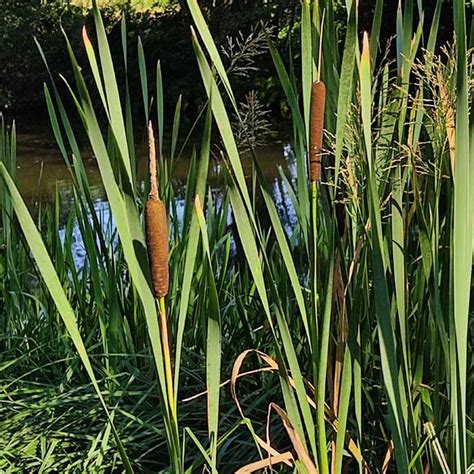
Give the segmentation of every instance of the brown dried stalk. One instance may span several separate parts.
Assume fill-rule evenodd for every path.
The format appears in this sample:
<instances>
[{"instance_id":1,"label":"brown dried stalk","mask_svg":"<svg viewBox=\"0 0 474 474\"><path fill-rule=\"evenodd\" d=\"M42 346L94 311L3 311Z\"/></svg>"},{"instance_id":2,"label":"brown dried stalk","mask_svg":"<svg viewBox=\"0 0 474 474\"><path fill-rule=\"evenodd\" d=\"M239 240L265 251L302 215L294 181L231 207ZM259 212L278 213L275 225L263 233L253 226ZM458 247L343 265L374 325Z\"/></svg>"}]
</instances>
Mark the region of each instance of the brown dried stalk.
<instances>
[{"instance_id":1,"label":"brown dried stalk","mask_svg":"<svg viewBox=\"0 0 474 474\"><path fill-rule=\"evenodd\" d=\"M318 80L313 83L312 89L311 108L311 122L310 145L310 182L317 182L321 176L322 164L321 166L323 138L326 88L323 82Z\"/></svg>"}]
</instances>

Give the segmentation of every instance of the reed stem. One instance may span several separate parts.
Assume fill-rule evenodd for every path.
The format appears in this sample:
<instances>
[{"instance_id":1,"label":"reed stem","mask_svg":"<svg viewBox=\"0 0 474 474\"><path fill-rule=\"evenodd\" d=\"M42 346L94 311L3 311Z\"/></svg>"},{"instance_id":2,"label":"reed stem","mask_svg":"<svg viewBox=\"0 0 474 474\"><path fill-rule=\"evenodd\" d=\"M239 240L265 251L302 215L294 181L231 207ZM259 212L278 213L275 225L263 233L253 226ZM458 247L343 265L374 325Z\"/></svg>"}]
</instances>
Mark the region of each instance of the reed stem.
<instances>
[{"instance_id":1,"label":"reed stem","mask_svg":"<svg viewBox=\"0 0 474 474\"><path fill-rule=\"evenodd\" d=\"M159 297L158 302L160 317L161 338L162 338L163 353L165 368L167 389L171 415L174 420L177 420L176 406L173 387L173 378L171 360L170 347L168 333L168 328L166 310L165 297Z\"/></svg>"}]
</instances>

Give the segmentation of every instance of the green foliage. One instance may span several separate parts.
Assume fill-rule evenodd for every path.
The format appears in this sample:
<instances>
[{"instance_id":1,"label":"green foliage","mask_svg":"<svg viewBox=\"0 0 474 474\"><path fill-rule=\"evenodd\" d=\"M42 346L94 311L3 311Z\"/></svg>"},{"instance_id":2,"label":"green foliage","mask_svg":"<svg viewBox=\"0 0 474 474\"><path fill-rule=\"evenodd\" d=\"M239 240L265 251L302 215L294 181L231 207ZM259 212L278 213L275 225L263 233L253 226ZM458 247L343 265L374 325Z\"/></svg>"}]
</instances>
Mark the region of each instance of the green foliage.
<instances>
[{"instance_id":1,"label":"green foliage","mask_svg":"<svg viewBox=\"0 0 474 474\"><path fill-rule=\"evenodd\" d=\"M80 39L77 35L85 19L81 10L73 7L65 9L57 3L51 4L42 4L37 1L13 1L2 2L2 19L0 23L0 63L2 67L0 73L0 109L4 111L12 109L19 111L27 109L31 113L43 107L43 101L41 94L42 85L47 79L47 74L43 66L34 42L35 36L54 59L52 66L55 72L65 72L61 66L67 62L67 54L61 39L60 24L67 31L74 31L74 49L79 49Z\"/></svg>"},{"instance_id":2,"label":"green foliage","mask_svg":"<svg viewBox=\"0 0 474 474\"><path fill-rule=\"evenodd\" d=\"M73 182L74 200L63 230L59 221L59 202L51 209L39 210L34 221L15 184L15 129L0 128L1 219L0 400L0 470L111 471L232 472L246 465L306 472L384 471L423 473L467 472L474 460L470 435L473 431L472 244L472 123L469 115L473 90L472 51L468 51L466 10L461 0L454 5L456 44L436 55L437 15L426 38L414 1L407 1L397 12L396 67L381 59L377 43L384 2L378 2L371 39L365 34L359 46L357 1L346 1L346 37L339 51L331 1L305 3L301 28L301 74L293 61L286 63L268 35L270 55L292 115L295 175L282 177L297 216L291 225L283 221L257 159L256 134L249 133L249 109L240 107L233 87L240 77L222 57L197 0L187 0L193 21L192 44L206 96L196 124L200 124L192 155L185 196L176 195L172 173L181 153L177 150L182 101L169 108L165 99L166 73L164 61L149 63L145 42L137 44L141 124L150 116L157 123L161 195L168 209L170 233L170 290L166 300L173 363L174 393L167 392L162 341L155 299L151 290L142 215L148 187L137 182L138 169L128 61L121 78L102 17L94 7L94 28L86 28L83 39L86 56L80 59L66 36L74 82L66 80L68 93L83 126L71 126L71 111L53 77L45 91L53 132ZM322 181L308 183L307 163L311 141L310 86L321 77L328 88ZM77 136L84 133L97 160L111 215L104 226L92 198ZM217 194L208 178L215 129L224 188ZM70 249L78 226L84 246L84 259L79 265ZM121 58L128 58L126 22L121 23ZM250 177L242 162L242 143L253 158ZM168 155L166 125L174 122ZM86 60L91 71L90 83L84 76Z\"/></svg>"},{"instance_id":3,"label":"green foliage","mask_svg":"<svg viewBox=\"0 0 474 474\"><path fill-rule=\"evenodd\" d=\"M2 18L0 23L0 110L11 116L25 116L24 122L33 126L36 118L41 119L45 113L42 86L49 78L38 52L34 39L38 41L47 56L50 69L55 78L61 74L71 81L72 77L68 64L68 55L64 47L62 30L65 31L80 62L86 57L81 38L82 25L92 25L91 2L57 0L45 1L32 1L8 0L2 7ZM167 108L172 108L182 94L183 126L190 127L202 103L202 90L190 40L189 23L189 14L184 2L161 2L157 8L141 8L136 1L99 1L105 27L110 36L110 48L115 61L117 75L122 79L126 67L122 58L121 40L121 19L127 19L127 41L130 45L127 54L129 87L135 92L141 89L141 77L136 66L139 56L136 44L140 36L148 65L148 71L152 71L157 61L161 60L165 80L164 97ZM259 28L260 21L277 30L294 21L298 2L290 3L275 1L269 3L257 2L250 8L241 2L213 6L212 2L205 6L205 15L217 40L230 54L225 59L227 66L235 65L237 71L243 74L236 88L236 95L242 102L250 90L256 89L260 99L279 113L277 88L266 80L270 76L271 62L267 56L260 53L251 64L247 61L255 48L252 42L247 42ZM136 117L141 117L141 102L132 93L131 102L132 113ZM90 71L86 70L84 76L87 84L94 83ZM150 74L148 78L153 85L154 75ZM125 92L120 80L120 93ZM94 101L96 92L92 90Z\"/></svg>"}]
</instances>

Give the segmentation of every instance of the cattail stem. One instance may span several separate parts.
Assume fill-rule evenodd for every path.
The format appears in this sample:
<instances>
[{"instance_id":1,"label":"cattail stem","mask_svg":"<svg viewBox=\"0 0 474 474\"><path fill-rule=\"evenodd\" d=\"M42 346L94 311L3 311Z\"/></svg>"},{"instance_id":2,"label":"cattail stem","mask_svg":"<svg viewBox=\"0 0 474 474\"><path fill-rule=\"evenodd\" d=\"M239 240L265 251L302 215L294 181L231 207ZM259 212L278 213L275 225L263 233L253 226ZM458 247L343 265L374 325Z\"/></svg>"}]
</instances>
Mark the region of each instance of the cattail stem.
<instances>
[{"instance_id":1,"label":"cattail stem","mask_svg":"<svg viewBox=\"0 0 474 474\"><path fill-rule=\"evenodd\" d=\"M174 420L177 419L173 385L173 378L171 361L170 346L168 336L168 330L166 310L165 299L164 297L160 297L158 301L159 305L161 336L162 340L164 363L165 366L166 382L168 397L168 402L170 406L171 415Z\"/></svg>"},{"instance_id":2,"label":"cattail stem","mask_svg":"<svg viewBox=\"0 0 474 474\"><path fill-rule=\"evenodd\" d=\"M323 140L325 103L326 91L324 83L318 80L313 83L312 89L311 108L310 153L310 182L315 182L320 181L322 164L321 165Z\"/></svg>"},{"instance_id":3,"label":"cattail stem","mask_svg":"<svg viewBox=\"0 0 474 474\"><path fill-rule=\"evenodd\" d=\"M312 233L313 239L312 243L313 247L312 275L312 279L313 309L313 313L314 321L318 321L318 303L317 258L318 253L317 250L317 208L318 190L316 180L311 183L311 198L312 203L311 210L311 215ZM316 346L317 336L315 330L314 339L314 343ZM316 356L317 351L313 352Z\"/></svg>"}]
</instances>

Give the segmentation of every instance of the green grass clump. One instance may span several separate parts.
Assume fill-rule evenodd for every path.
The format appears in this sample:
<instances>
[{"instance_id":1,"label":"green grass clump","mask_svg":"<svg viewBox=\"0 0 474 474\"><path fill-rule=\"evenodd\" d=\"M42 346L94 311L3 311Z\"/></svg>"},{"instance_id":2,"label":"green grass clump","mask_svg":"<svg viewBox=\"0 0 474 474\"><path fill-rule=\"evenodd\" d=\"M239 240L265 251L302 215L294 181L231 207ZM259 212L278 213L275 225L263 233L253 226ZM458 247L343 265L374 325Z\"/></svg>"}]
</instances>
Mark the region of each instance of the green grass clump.
<instances>
[{"instance_id":1,"label":"green grass clump","mask_svg":"<svg viewBox=\"0 0 474 474\"><path fill-rule=\"evenodd\" d=\"M181 99L173 112L164 111L161 66L156 64L156 90L149 90L146 55L138 43L145 130L150 119L157 124L158 183L151 183L152 197L159 189L169 223L169 288L155 300L143 216L151 182L138 185L130 90L126 81L122 98L100 12L94 7L96 45L82 34L99 101L94 104L74 53L67 42L76 84L67 84L97 162L113 219L104 227L95 210L75 133L53 77L45 91L53 132L73 180L75 198L61 240L58 208L41 210L35 223L15 184L15 138L2 123L0 144L2 185L1 271L3 276L1 322L0 469L49 471L240 472L275 469L284 472L468 472L473 469L473 368L471 285L473 239L471 214L473 125L470 116L473 70L464 1L454 0L456 42L439 53L436 47L442 2L438 2L432 23L427 26L411 1L398 9L395 60L392 64L378 52L384 1L377 1L371 34L358 38L358 2L348 1L345 43L339 51L330 3L303 1L301 15L301 68L287 67L269 38L267 43L292 114L296 177L282 176L297 217L294 226L283 222L249 139L252 167L250 176L244 171L232 119L242 120L230 79L196 0L187 0L193 20L192 41L207 98L198 122L202 133L194 148L179 219L172 172L179 157ZM218 196L207 183L212 149L218 151L225 187ZM85 246L84 266L78 267L70 249L76 222ZM312 107L311 92L315 80L326 85L325 107ZM311 144L317 144L318 174L308 177ZM165 121L173 120L169 155L164 153ZM310 111L324 111L324 141L320 147L321 119ZM127 71L126 24L122 23L122 44Z\"/></svg>"}]
</instances>

